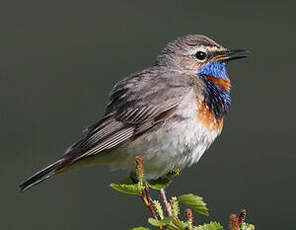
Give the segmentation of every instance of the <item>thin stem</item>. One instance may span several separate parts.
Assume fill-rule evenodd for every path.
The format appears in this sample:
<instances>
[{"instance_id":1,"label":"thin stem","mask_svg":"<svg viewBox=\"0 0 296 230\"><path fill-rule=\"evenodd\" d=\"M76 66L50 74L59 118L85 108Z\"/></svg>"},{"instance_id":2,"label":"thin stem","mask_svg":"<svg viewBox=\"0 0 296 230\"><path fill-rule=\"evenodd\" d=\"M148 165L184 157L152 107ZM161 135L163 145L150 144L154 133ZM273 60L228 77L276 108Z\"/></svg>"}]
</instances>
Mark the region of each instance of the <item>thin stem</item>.
<instances>
[{"instance_id":1,"label":"thin stem","mask_svg":"<svg viewBox=\"0 0 296 230\"><path fill-rule=\"evenodd\" d=\"M139 195L142 200L147 208L149 209L154 219L158 220L158 218L152 204L148 186L146 186L141 195Z\"/></svg>"},{"instance_id":2,"label":"thin stem","mask_svg":"<svg viewBox=\"0 0 296 230\"><path fill-rule=\"evenodd\" d=\"M152 200L150 196L149 189L148 185L145 186L145 190L146 198L148 203L148 207L150 210L153 216L156 220L158 219L152 203Z\"/></svg>"},{"instance_id":3,"label":"thin stem","mask_svg":"<svg viewBox=\"0 0 296 230\"><path fill-rule=\"evenodd\" d=\"M142 200L147 208L149 209L154 219L158 220L158 218L153 206L151 198L149 192L149 187L147 184L144 189L142 191L141 195L139 195ZM136 159L136 177L138 182L136 182L142 186L143 184L144 166L143 159L141 156L137 156ZM161 230L164 228L160 227L158 228Z\"/></svg>"},{"instance_id":4,"label":"thin stem","mask_svg":"<svg viewBox=\"0 0 296 230\"><path fill-rule=\"evenodd\" d=\"M166 211L168 216L172 216L172 213L170 205L168 203L164 189L160 189L161 196L163 200Z\"/></svg>"}]
</instances>

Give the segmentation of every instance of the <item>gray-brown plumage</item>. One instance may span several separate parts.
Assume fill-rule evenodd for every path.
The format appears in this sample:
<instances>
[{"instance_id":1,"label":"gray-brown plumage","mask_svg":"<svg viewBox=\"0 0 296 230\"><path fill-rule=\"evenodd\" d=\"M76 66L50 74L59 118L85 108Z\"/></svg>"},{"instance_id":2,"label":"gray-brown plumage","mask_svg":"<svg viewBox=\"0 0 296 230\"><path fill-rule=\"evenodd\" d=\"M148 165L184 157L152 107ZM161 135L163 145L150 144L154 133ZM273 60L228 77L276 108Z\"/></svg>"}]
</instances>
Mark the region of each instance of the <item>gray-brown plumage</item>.
<instances>
[{"instance_id":1,"label":"gray-brown plumage","mask_svg":"<svg viewBox=\"0 0 296 230\"><path fill-rule=\"evenodd\" d=\"M89 164L100 163L107 164L114 168L121 168L133 171L133 160L136 155L143 155L147 178L156 178L164 175L170 170L175 167L183 168L197 161L221 131L222 126L217 129L208 128L203 119L199 118L199 114L207 112L206 108L201 112L201 106L207 93L208 83L199 74L199 69L211 63L213 58L221 57L221 62L225 62L228 51L212 40L202 35L189 35L171 42L164 48L153 66L131 75L116 84L111 93L103 118L88 128L85 132L85 136L68 148L65 154L57 162L38 172L20 185L20 189L23 191L53 175L83 164ZM208 57L204 60L199 60L196 56L196 52L203 52ZM213 119L207 122L213 122L213 126L217 120ZM214 82L213 86L218 87Z\"/></svg>"}]
</instances>

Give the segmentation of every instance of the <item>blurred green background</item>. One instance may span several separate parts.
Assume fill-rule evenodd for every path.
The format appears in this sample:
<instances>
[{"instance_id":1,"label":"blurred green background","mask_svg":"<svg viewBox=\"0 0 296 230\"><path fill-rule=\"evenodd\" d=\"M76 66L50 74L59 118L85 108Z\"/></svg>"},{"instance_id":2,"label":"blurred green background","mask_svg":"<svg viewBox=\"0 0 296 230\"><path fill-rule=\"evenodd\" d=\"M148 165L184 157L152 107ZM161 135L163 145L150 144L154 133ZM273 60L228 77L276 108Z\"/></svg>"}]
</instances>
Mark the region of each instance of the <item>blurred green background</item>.
<instances>
[{"instance_id":1,"label":"blurred green background","mask_svg":"<svg viewBox=\"0 0 296 230\"><path fill-rule=\"evenodd\" d=\"M197 217L198 222L216 220L226 225L230 213L245 207L248 211L248 221L255 224L258 229L294 229L295 222L294 217L296 199L295 170L295 73L296 31L295 1L258 1L254 4L250 1L197 1L164 0L160 1L65 0L53 1L8 1L2 0L0 4L0 56L1 156L0 179L2 183L0 193L0 228L4 230L13 229L31 230L50 229L74 230L89 229L126 229L146 223L149 213L136 197L119 194L107 186L111 183L116 182L124 176L125 172L110 172L108 168L102 166L87 168L58 176L24 193L17 192L17 185L32 173L58 158L66 148L82 135L81 130L101 118L108 94L114 83L131 73L142 69L153 63L161 48L169 41L183 35L199 33L207 35L228 48L247 48L251 50L250 58L229 64L228 70L232 78L233 88L232 92L233 102L231 113L227 116L222 135L204 156L198 164L183 171L168 190L168 196L191 192L205 197L210 209L210 218Z\"/></svg>"}]
</instances>

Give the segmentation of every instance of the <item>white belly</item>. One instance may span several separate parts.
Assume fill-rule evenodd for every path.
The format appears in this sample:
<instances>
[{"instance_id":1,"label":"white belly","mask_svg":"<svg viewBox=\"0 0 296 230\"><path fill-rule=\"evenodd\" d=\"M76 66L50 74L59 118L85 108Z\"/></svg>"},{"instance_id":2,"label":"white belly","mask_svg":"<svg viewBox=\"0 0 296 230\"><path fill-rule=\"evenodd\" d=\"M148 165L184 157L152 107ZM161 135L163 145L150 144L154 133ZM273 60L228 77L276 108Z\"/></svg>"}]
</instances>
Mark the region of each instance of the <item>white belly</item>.
<instances>
[{"instance_id":1,"label":"white belly","mask_svg":"<svg viewBox=\"0 0 296 230\"><path fill-rule=\"evenodd\" d=\"M137 155L141 155L144 159L145 175L145 179L154 179L165 175L174 168L183 169L185 166L190 165L198 161L203 154L210 146L220 132L216 131L210 131L197 121L197 115L196 106L187 106L196 104L192 102L190 97L177 108L176 117L170 119L159 128L154 131L150 131L148 135L144 134L132 142L123 145L115 151L109 152L105 156L103 161L115 169L127 169L132 172L135 168L134 160Z\"/></svg>"}]
</instances>

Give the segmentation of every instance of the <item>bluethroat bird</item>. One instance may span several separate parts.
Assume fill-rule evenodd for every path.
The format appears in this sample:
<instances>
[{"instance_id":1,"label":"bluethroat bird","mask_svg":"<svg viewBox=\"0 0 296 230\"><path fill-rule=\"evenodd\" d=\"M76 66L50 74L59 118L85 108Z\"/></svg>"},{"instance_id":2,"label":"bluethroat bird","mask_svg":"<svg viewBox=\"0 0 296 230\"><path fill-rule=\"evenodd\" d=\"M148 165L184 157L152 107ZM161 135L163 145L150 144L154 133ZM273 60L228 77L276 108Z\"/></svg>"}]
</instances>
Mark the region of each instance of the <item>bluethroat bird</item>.
<instances>
[{"instance_id":1,"label":"bluethroat bird","mask_svg":"<svg viewBox=\"0 0 296 230\"><path fill-rule=\"evenodd\" d=\"M229 50L207 37L202 35L187 35L167 44L155 61L154 65L131 75L117 83L111 92L109 100L103 118L86 129L85 136L69 147L60 159L34 174L18 187L23 191L44 180L54 175L83 165L100 164L105 164L114 169L127 169L133 176L135 168L135 157L140 154L144 160L145 170L145 179L155 179L166 176L174 168L182 169L197 162L221 132L225 114L229 111L231 104L230 90L231 84L226 68L229 61L247 57L239 54L247 50L241 49Z\"/></svg>"}]
</instances>

